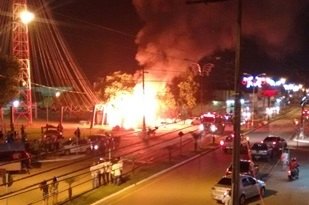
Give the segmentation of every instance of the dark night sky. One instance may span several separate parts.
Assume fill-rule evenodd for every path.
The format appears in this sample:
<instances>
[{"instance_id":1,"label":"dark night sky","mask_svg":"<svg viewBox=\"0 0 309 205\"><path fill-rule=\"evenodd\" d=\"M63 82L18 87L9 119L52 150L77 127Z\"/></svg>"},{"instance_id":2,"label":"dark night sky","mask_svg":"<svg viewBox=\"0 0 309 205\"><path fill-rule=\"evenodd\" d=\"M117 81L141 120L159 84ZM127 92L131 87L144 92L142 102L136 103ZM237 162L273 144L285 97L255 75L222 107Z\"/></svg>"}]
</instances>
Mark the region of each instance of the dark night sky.
<instances>
[{"instance_id":1,"label":"dark night sky","mask_svg":"<svg viewBox=\"0 0 309 205\"><path fill-rule=\"evenodd\" d=\"M72 51L73 55L91 81L117 70L122 70L130 72L134 72L139 66L135 57L139 45L140 51L139 62L147 67L175 67L181 65L175 60L190 59L197 61L217 49L233 49L233 32L234 12L232 2L207 5L186 5L184 0L134 0L135 7L131 0L62 0L53 2L50 6L52 13L58 22L61 30ZM243 71L255 74L265 72L271 75L281 75L290 79L303 82L304 78L308 78L309 54L309 0L303 0L253 0L245 1L243 16L243 43L242 47ZM142 31L139 37L135 37L138 31ZM134 43L137 38L138 44Z\"/></svg>"}]
</instances>

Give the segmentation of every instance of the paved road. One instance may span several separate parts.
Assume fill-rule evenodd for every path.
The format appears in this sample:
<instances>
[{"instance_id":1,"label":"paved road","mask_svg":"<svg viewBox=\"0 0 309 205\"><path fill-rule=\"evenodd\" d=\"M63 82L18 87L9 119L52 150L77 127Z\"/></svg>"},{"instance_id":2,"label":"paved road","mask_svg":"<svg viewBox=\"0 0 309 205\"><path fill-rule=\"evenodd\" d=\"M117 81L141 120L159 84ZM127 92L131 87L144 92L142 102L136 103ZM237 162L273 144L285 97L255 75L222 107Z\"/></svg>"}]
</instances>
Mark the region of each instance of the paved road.
<instances>
[{"instance_id":1,"label":"paved road","mask_svg":"<svg viewBox=\"0 0 309 205\"><path fill-rule=\"evenodd\" d=\"M210 153L204 155L155 178L133 187L114 196L104 199L100 202L95 203L95 205L124 205L128 204L167 205L173 204L182 205L192 204L197 205L207 205L218 204L211 197L211 188L224 173L226 168L231 161L231 155L225 154L219 149ZM288 181L287 176L287 171L282 169L281 165L276 159L272 163L264 162L257 162L259 163L263 178L267 184L267 191L264 199L255 198L249 201L250 205L267 204L278 204L309 205L309 159L308 157L309 151L306 147L296 149L295 142L290 141L293 131L293 127L290 119L283 119L274 123L269 127L258 130L250 135L252 141L260 141L268 134L276 134L286 138L291 146L291 155L297 157L301 166L301 172L300 179L292 182ZM292 113L288 116L294 117L295 113Z\"/></svg>"}]
</instances>

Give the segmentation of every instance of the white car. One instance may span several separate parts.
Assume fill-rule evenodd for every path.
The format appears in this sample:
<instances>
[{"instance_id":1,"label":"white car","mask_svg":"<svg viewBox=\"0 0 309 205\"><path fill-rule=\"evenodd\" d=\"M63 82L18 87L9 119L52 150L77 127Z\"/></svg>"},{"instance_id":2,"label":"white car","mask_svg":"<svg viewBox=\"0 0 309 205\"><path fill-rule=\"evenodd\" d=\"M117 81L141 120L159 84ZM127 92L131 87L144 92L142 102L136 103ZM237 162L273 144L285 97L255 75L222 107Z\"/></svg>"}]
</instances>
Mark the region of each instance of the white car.
<instances>
[{"instance_id":1,"label":"white car","mask_svg":"<svg viewBox=\"0 0 309 205\"><path fill-rule=\"evenodd\" d=\"M91 152L91 144L86 140L80 140L77 144L77 141L75 140L69 140L65 142L64 141L62 152L67 155L70 154L83 153L87 153Z\"/></svg>"},{"instance_id":2,"label":"white car","mask_svg":"<svg viewBox=\"0 0 309 205\"><path fill-rule=\"evenodd\" d=\"M255 178L251 176L245 175L240 175L239 194L239 203L240 205L244 205L247 198L248 199L259 195L263 197L265 193L266 186L265 182L262 181ZM232 181L231 176L225 176L220 179L216 185L212 187L212 197L219 202L223 203L223 200L226 194L231 190L232 186Z\"/></svg>"}]
</instances>

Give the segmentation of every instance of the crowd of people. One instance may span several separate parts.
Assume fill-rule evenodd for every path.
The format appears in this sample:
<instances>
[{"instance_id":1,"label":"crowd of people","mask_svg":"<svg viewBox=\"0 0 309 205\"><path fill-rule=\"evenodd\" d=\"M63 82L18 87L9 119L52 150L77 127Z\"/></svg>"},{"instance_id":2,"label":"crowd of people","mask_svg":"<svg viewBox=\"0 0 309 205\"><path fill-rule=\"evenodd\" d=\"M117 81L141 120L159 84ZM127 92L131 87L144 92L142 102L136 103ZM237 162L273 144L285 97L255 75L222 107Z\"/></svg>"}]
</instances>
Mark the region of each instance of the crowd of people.
<instances>
[{"instance_id":1,"label":"crowd of people","mask_svg":"<svg viewBox=\"0 0 309 205\"><path fill-rule=\"evenodd\" d=\"M58 184L59 186L58 178L54 176L50 184L45 180L44 180L40 183L39 187L42 192L43 200L43 204L46 205L47 205L50 197L52 197L52 205L57 204L58 200Z\"/></svg>"},{"instance_id":2,"label":"crowd of people","mask_svg":"<svg viewBox=\"0 0 309 205\"><path fill-rule=\"evenodd\" d=\"M90 167L90 171L91 175L93 188L96 188L103 185L112 184L120 185L122 183L123 167L123 160L118 157L118 158L111 160L100 159L98 162L94 162L92 166Z\"/></svg>"}]
</instances>

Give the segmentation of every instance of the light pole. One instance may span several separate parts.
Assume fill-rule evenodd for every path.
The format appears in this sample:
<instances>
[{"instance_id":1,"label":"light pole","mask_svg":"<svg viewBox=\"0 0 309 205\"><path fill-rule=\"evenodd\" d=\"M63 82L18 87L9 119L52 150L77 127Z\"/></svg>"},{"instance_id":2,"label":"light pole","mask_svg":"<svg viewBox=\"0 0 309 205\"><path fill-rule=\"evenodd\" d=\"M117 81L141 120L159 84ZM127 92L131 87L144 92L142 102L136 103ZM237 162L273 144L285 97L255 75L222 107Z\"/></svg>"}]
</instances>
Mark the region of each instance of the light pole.
<instances>
[{"instance_id":1,"label":"light pole","mask_svg":"<svg viewBox=\"0 0 309 205\"><path fill-rule=\"evenodd\" d=\"M144 106L143 111L142 126L142 134L144 139L147 140L148 140L148 136L146 132L146 123L145 108L145 69L143 66L142 73L142 90L143 94L142 92L143 96L143 108Z\"/></svg>"},{"instance_id":2,"label":"light pole","mask_svg":"<svg viewBox=\"0 0 309 205\"><path fill-rule=\"evenodd\" d=\"M189 59L185 59L186 61L190 61L192 64L192 65L196 67L196 71L200 77L200 83L201 87L200 88L200 92L201 114L203 114L203 104L204 94L203 96L204 90L203 83L203 79L206 75L207 78L210 74L210 73L214 67L214 64L212 63L206 63L205 65L201 66L200 63L194 61Z\"/></svg>"},{"instance_id":3,"label":"light pole","mask_svg":"<svg viewBox=\"0 0 309 205\"><path fill-rule=\"evenodd\" d=\"M261 82L265 81L264 79L266 75L266 73L262 73L255 76L247 73L243 73L244 76L249 76L245 79L247 86L248 87L252 86L252 101L251 108L252 106L251 119L251 125L254 126L255 108L255 92L258 92L258 87L261 86ZM261 79L259 78L264 77Z\"/></svg>"},{"instance_id":4,"label":"light pole","mask_svg":"<svg viewBox=\"0 0 309 205\"><path fill-rule=\"evenodd\" d=\"M28 11L27 6L27 0L12 0L13 10L12 8L13 13L12 34L11 36L12 40L12 55L18 59L19 63L19 68L20 72L19 73L18 80L20 83L21 87L19 90L19 95L22 100L19 106L23 108L19 110L12 110L14 111L13 115L17 114L16 120L20 117L24 117L32 124L32 104L31 85L30 62L30 55L28 29L28 25L34 18L34 14Z\"/></svg>"}]
</instances>

